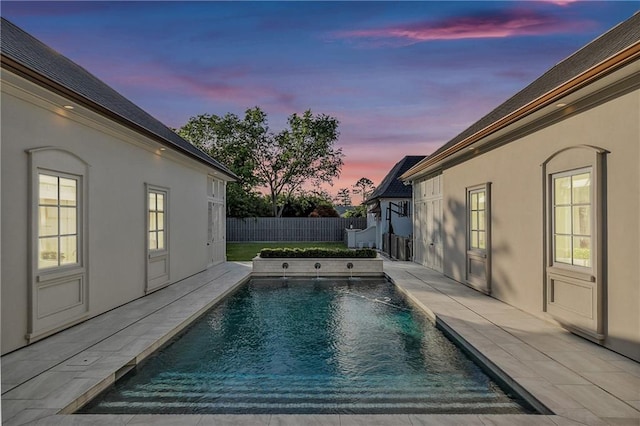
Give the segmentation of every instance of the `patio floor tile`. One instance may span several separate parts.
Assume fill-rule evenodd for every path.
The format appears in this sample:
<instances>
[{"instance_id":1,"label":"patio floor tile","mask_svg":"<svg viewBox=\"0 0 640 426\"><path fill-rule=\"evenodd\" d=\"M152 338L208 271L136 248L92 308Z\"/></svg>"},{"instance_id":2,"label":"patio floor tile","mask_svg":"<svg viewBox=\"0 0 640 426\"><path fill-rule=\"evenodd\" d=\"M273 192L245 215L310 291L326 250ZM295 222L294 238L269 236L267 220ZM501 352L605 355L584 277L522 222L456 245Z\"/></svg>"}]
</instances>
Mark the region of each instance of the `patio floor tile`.
<instances>
[{"instance_id":1,"label":"patio floor tile","mask_svg":"<svg viewBox=\"0 0 640 426\"><path fill-rule=\"evenodd\" d=\"M637 392L640 380L640 365L602 347L592 344L561 329L451 280L436 272L412 263L385 261L385 270L390 278L438 324L467 341L473 351L498 366L497 374L510 373L504 380L525 389L536 398L540 407L549 409L557 415L223 415L53 415L69 405L80 405L114 380L114 375L165 342L223 295L247 278L250 270L246 264L232 263L219 265L193 277L123 306L2 358L2 406L3 424L79 425L83 424L110 425L125 424L228 425L240 426L257 425L411 425L568 425L640 424L640 397Z\"/></svg>"}]
</instances>

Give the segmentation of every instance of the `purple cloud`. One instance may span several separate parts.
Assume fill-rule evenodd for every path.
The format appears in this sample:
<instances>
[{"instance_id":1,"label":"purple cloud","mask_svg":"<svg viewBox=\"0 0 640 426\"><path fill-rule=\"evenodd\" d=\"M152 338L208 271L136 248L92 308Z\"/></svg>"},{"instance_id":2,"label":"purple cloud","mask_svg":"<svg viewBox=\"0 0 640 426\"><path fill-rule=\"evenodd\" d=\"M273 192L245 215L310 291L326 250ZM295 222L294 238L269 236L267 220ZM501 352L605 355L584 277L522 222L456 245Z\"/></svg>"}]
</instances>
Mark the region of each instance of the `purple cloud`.
<instances>
[{"instance_id":1,"label":"purple cloud","mask_svg":"<svg viewBox=\"0 0 640 426\"><path fill-rule=\"evenodd\" d=\"M335 35L340 38L351 39L365 39L381 41L388 40L398 41L405 45L429 41L446 40L501 38L519 36L541 35L570 32L592 26L590 21L567 21L556 16L523 10L511 10L450 18L438 21L429 21L385 27L341 32Z\"/></svg>"}]
</instances>

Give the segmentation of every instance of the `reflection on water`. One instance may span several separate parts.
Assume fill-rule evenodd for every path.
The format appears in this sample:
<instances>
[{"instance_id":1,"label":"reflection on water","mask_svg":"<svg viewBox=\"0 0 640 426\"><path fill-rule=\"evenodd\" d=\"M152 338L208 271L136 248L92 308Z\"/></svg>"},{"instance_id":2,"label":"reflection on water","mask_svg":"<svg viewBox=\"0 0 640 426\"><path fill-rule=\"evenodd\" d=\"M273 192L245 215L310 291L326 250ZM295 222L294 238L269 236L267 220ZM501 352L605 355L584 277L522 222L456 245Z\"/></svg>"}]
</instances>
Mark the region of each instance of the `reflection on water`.
<instances>
[{"instance_id":1,"label":"reflection on water","mask_svg":"<svg viewBox=\"0 0 640 426\"><path fill-rule=\"evenodd\" d=\"M422 312L411 308L391 284L383 280L302 280L291 279L255 280L208 312L184 334L81 411L92 413L522 413L530 410L508 396L431 324Z\"/></svg>"}]
</instances>

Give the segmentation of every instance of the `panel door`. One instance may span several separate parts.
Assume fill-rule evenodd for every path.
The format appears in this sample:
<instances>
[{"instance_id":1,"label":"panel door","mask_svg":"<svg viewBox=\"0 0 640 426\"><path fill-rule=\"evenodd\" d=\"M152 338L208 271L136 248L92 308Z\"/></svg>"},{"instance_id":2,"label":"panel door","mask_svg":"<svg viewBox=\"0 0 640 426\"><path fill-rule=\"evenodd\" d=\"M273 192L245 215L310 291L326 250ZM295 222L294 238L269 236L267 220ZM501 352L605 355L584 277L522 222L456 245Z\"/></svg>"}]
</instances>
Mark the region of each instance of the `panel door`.
<instances>
[{"instance_id":1,"label":"panel door","mask_svg":"<svg viewBox=\"0 0 640 426\"><path fill-rule=\"evenodd\" d=\"M147 254L146 277L146 292L149 293L165 286L170 283L170 274L169 269L170 263L169 240L169 189L147 185L147 231L146 240Z\"/></svg>"},{"instance_id":2,"label":"panel door","mask_svg":"<svg viewBox=\"0 0 640 426\"><path fill-rule=\"evenodd\" d=\"M208 265L211 266L225 261L226 255L226 229L224 203L217 202L214 200L209 200L208 205L208 239L207 243L208 249Z\"/></svg>"},{"instance_id":3,"label":"panel door","mask_svg":"<svg viewBox=\"0 0 640 426\"><path fill-rule=\"evenodd\" d=\"M491 247L490 228L490 184L484 184L471 188L467 188L467 204L466 208L467 222L466 230L467 234L466 269L466 283L476 289L487 294L491 294L490 260Z\"/></svg>"},{"instance_id":4,"label":"panel door","mask_svg":"<svg viewBox=\"0 0 640 426\"><path fill-rule=\"evenodd\" d=\"M429 200L426 204L427 208L427 229L424 235L428 238L425 242L426 252L426 266L437 271L442 272L443 270L443 250L442 227L442 198Z\"/></svg>"},{"instance_id":5,"label":"panel door","mask_svg":"<svg viewBox=\"0 0 640 426\"><path fill-rule=\"evenodd\" d=\"M414 225L414 262L418 263L422 265L426 265L426 213L426 203L421 201L415 202Z\"/></svg>"}]
</instances>

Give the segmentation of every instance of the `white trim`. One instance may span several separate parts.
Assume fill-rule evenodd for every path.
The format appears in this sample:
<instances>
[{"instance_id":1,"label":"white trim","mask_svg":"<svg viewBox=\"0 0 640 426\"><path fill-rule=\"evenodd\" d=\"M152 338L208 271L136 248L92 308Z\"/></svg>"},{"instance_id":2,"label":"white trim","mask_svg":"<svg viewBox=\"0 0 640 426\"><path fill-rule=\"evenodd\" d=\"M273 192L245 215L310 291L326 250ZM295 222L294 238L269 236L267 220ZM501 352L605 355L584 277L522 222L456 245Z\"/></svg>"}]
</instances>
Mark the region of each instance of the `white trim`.
<instances>
[{"instance_id":1,"label":"white trim","mask_svg":"<svg viewBox=\"0 0 640 426\"><path fill-rule=\"evenodd\" d=\"M27 333L26 337L30 343L51 334L55 330L62 329L76 323L89 313L88 254L88 217L87 213L88 199L88 164L81 158L71 152L53 147L41 147L29 150L29 206L28 213L30 217L29 236L29 309ZM39 177L41 173L49 175L73 179L77 181L76 196L76 208L77 232L76 236L77 252L77 263L41 269L38 268L39 242ZM51 295L51 291L55 292L58 287L57 294Z\"/></svg>"},{"instance_id":2,"label":"white trim","mask_svg":"<svg viewBox=\"0 0 640 426\"><path fill-rule=\"evenodd\" d=\"M170 188L145 183L144 219L145 263L145 293L149 293L164 287L170 283L170 205ZM150 193L162 194L164 198L164 247L161 249L151 249L149 243L150 226L149 219L150 206L149 203L149 197ZM154 264L162 266L162 274L152 273L152 267Z\"/></svg>"},{"instance_id":3,"label":"white trim","mask_svg":"<svg viewBox=\"0 0 640 426\"><path fill-rule=\"evenodd\" d=\"M600 343L606 338L605 297L606 292L604 251L606 247L604 239L606 223L605 213L606 209L605 162L608 151L595 146L577 145L553 153L542 165L544 204L544 263L543 310L555 320L571 331ZM554 178L569 176L586 172L590 172L590 211L591 265L587 267L555 262L554 185Z\"/></svg>"},{"instance_id":4,"label":"white trim","mask_svg":"<svg viewBox=\"0 0 640 426\"><path fill-rule=\"evenodd\" d=\"M465 283L470 286L478 290L487 294L491 294L491 197L491 182L487 182L482 184L472 186L465 188L465 242L466 246L465 257ZM485 248L471 247L471 201L471 196L476 193L484 193L485 197L484 214L484 220ZM484 271L484 280L476 279L470 275L473 262L482 264Z\"/></svg>"}]
</instances>

